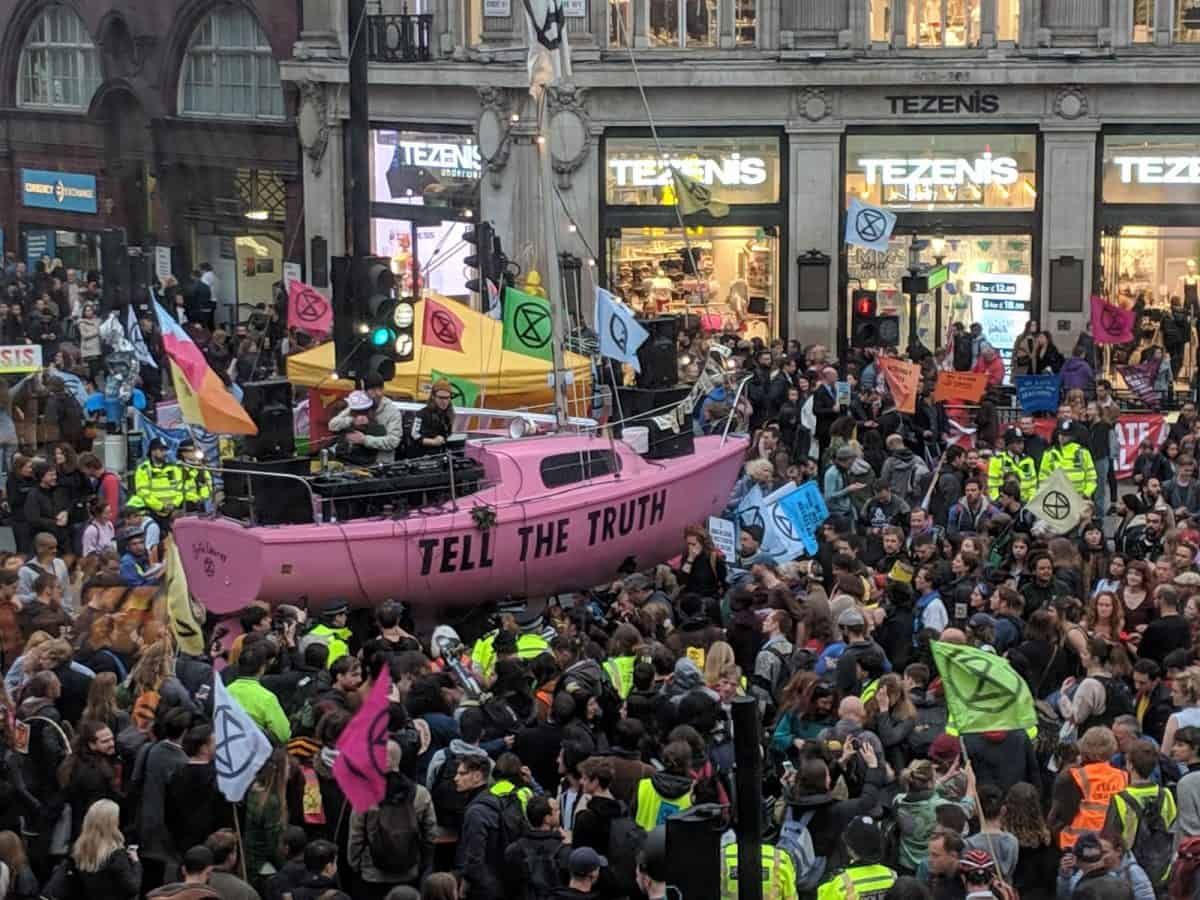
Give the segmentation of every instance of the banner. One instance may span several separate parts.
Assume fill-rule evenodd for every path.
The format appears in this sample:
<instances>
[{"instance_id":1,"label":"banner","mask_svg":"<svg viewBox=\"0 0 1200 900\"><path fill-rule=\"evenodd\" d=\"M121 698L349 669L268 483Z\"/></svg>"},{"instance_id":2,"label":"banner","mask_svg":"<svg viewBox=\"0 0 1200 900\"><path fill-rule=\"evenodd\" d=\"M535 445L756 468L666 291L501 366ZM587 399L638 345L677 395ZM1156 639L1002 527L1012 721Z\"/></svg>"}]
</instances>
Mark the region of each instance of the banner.
<instances>
[{"instance_id":1,"label":"banner","mask_svg":"<svg viewBox=\"0 0 1200 900\"><path fill-rule=\"evenodd\" d=\"M169 622L177 640L177 645L182 652L194 656L203 656L206 649L201 626L197 620L177 547L173 538L168 536L162 539L165 551L164 589Z\"/></svg>"},{"instance_id":2,"label":"banner","mask_svg":"<svg viewBox=\"0 0 1200 900\"><path fill-rule=\"evenodd\" d=\"M338 739L336 747L339 752L332 769L336 782L356 812L362 813L379 803L386 791L388 729L390 716L389 701L392 686L389 668L384 665L368 697Z\"/></svg>"},{"instance_id":3,"label":"banner","mask_svg":"<svg viewBox=\"0 0 1200 900\"><path fill-rule=\"evenodd\" d=\"M681 427L690 427L690 418L696 405L701 402L716 388L724 383L726 376L725 362L731 354L730 349L715 343L710 346L704 369L687 396L670 411L653 418L652 421L661 429L679 433Z\"/></svg>"},{"instance_id":4,"label":"banner","mask_svg":"<svg viewBox=\"0 0 1200 900\"><path fill-rule=\"evenodd\" d=\"M232 803L240 802L262 766L272 753L272 745L267 737L236 700L229 694L219 673L214 673L213 724L215 743L214 763L219 791Z\"/></svg>"},{"instance_id":5,"label":"banner","mask_svg":"<svg viewBox=\"0 0 1200 900\"><path fill-rule=\"evenodd\" d=\"M332 307L328 299L317 290L295 278L287 284L288 304L288 326L316 336L323 336L332 333L333 323Z\"/></svg>"},{"instance_id":6,"label":"banner","mask_svg":"<svg viewBox=\"0 0 1200 900\"><path fill-rule=\"evenodd\" d=\"M1021 375L1014 378L1018 404L1023 412L1029 414L1040 412L1057 413L1062 379L1057 375Z\"/></svg>"},{"instance_id":7,"label":"banner","mask_svg":"<svg viewBox=\"0 0 1200 900\"><path fill-rule=\"evenodd\" d=\"M1116 478L1122 480L1131 476L1134 463L1142 442L1149 439L1154 442L1156 449L1160 449L1165 443L1170 427L1164 416L1157 413L1127 413L1120 415L1115 430L1118 443L1118 455L1113 461ZM1057 420L1053 418L1035 420L1035 432L1048 442L1052 441Z\"/></svg>"},{"instance_id":8,"label":"banner","mask_svg":"<svg viewBox=\"0 0 1200 900\"><path fill-rule=\"evenodd\" d=\"M461 341L465 326L461 318L445 305L431 298L425 301L422 335L422 341L426 346L442 348L464 353Z\"/></svg>"},{"instance_id":9,"label":"banner","mask_svg":"<svg viewBox=\"0 0 1200 900\"><path fill-rule=\"evenodd\" d=\"M641 372L637 351L648 338L650 333L636 320L632 311L609 292L597 286L595 304L594 321L599 340L600 355L631 365L636 372Z\"/></svg>"},{"instance_id":10,"label":"banner","mask_svg":"<svg viewBox=\"0 0 1200 900\"><path fill-rule=\"evenodd\" d=\"M918 365L890 357L883 357L878 360L878 367L884 374L889 391L895 401L896 409L902 413L914 414L920 376L920 369Z\"/></svg>"},{"instance_id":11,"label":"banner","mask_svg":"<svg viewBox=\"0 0 1200 900\"><path fill-rule=\"evenodd\" d=\"M42 346L35 344L30 345L0 345L0 372L5 374L41 371L43 367Z\"/></svg>"},{"instance_id":12,"label":"banner","mask_svg":"<svg viewBox=\"0 0 1200 900\"><path fill-rule=\"evenodd\" d=\"M847 210L844 243L882 252L887 252L890 238L897 221L897 216L887 210L862 203L858 197L852 197L849 209Z\"/></svg>"},{"instance_id":13,"label":"banner","mask_svg":"<svg viewBox=\"0 0 1200 900\"><path fill-rule=\"evenodd\" d=\"M962 400L972 403L978 403L982 398L987 386L987 375L983 373L952 372L940 371L937 375L935 389L932 399L936 402L955 400Z\"/></svg>"},{"instance_id":14,"label":"banner","mask_svg":"<svg viewBox=\"0 0 1200 900\"><path fill-rule=\"evenodd\" d=\"M1065 472L1059 468L1045 479L1027 505L1030 512L1037 520L1042 522L1053 532L1060 535L1066 534L1078 525L1085 512L1085 500L1074 488Z\"/></svg>"},{"instance_id":15,"label":"banner","mask_svg":"<svg viewBox=\"0 0 1200 900\"><path fill-rule=\"evenodd\" d=\"M502 349L550 362L553 358L553 330L550 306L548 300L510 288L506 291L503 307Z\"/></svg>"},{"instance_id":16,"label":"banner","mask_svg":"<svg viewBox=\"0 0 1200 900\"><path fill-rule=\"evenodd\" d=\"M1154 387L1160 364L1158 360L1151 359L1145 362L1128 366L1116 366L1116 370L1124 379L1128 388L1135 396L1140 401L1153 409L1159 409L1161 399Z\"/></svg>"},{"instance_id":17,"label":"banner","mask_svg":"<svg viewBox=\"0 0 1200 900\"><path fill-rule=\"evenodd\" d=\"M829 511L822 495L815 482L803 483L798 489L780 500L778 505L782 508L797 530L808 554L814 556L817 552L816 534L821 525L829 516Z\"/></svg>"},{"instance_id":18,"label":"banner","mask_svg":"<svg viewBox=\"0 0 1200 900\"><path fill-rule=\"evenodd\" d=\"M1095 344L1121 344L1134 340L1133 330L1135 322L1135 313L1106 302L1103 298L1093 295L1091 299L1091 319Z\"/></svg>"},{"instance_id":19,"label":"banner","mask_svg":"<svg viewBox=\"0 0 1200 900\"><path fill-rule=\"evenodd\" d=\"M933 641L931 647L936 665L942 680L950 721L960 734L994 731L1024 730L1038 725L1033 699L1027 684L1005 659L993 653L962 645Z\"/></svg>"}]
</instances>

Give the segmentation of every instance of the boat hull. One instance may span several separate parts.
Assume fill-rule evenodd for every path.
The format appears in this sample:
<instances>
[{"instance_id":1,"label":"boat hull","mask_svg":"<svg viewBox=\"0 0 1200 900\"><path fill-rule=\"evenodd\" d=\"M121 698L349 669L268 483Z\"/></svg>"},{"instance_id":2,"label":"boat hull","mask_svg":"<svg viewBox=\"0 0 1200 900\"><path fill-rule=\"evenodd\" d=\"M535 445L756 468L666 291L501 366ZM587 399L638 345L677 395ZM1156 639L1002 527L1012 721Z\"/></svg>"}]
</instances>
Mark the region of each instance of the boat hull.
<instances>
[{"instance_id":1,"label":"boat hull","mask_svg":"<svg viewBox=\"0 0 1200 900\"><path fill-rule=\"evenodd\" d=\"M640 568L653 565L679 554L684 526L703 522L724 508L744 457L745 440L731 438L723 447L718 437L697 438L695 454L655 463L632 456L619 477L599 478L528 496L492 487L458 501L454 509L419 510L403 518L358 520L341 523L249 527L227 518L182 517L174 526L190 590L212 613L231 613L256 600L272 603L345 599L355 605L374 605L390 599L417 605L470 606L511 596L532 597L587 588L613 579L623 559L635 557ZM530 481L537 471L514 464L506 481ZM481 530L472 512L487 507L495 523Z\"/></svg>"}]
</instances>

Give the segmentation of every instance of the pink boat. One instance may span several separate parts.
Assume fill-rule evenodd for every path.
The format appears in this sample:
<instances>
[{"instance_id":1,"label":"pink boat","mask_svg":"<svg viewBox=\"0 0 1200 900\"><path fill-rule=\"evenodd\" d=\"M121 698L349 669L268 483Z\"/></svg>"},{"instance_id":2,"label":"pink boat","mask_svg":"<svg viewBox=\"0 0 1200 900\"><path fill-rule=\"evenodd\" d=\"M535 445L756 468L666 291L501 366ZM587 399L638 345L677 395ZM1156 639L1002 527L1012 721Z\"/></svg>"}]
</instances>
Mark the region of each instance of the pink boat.
<instances>
[{"instance_id":1,"label":"pink boat","mask_svg":"<svg viewBox=\"0 0 1200 900\"><path fill-rule=\"evenodd\" d=\"M678 555L684 527L720 513L726 504L746 450L744 437L698 437L692 454L664 460L646 459L623 442L592 436L563 434L519 439L468 440L464 455L482 467L483 477L478 491L401 515L299 525L251 526L227 517L180 517L174 528L191 592L214 614L235 612L253 601L294 602L303 595L318 603L337 596L357 605L373 605L391 598L421 607L472 606L511 595L532 597L586 588L612 580L623 559L633 556L643 568Z\"/></svg>"}]
</instances>

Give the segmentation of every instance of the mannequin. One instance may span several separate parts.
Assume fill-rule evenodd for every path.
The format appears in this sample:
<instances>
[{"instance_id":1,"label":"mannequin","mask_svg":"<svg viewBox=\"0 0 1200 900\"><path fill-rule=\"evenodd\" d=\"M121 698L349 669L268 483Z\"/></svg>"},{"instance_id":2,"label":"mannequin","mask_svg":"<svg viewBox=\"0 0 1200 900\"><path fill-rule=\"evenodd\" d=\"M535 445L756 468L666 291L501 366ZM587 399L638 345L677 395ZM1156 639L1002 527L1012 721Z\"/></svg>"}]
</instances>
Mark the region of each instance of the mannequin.
<instances>
[{"instance_id":1,"label":"mannequin","mask_svg":"<svg viewBox=\"0 0 1200 900\"><path fill-rule=\"evenodd\" d=\"M1187 259L1185 274L1179 276L1180 292L1184 300L1185 306L1192 307L1200 300L1200 273L1196 259Z\"/></svg>"}]
</instances>

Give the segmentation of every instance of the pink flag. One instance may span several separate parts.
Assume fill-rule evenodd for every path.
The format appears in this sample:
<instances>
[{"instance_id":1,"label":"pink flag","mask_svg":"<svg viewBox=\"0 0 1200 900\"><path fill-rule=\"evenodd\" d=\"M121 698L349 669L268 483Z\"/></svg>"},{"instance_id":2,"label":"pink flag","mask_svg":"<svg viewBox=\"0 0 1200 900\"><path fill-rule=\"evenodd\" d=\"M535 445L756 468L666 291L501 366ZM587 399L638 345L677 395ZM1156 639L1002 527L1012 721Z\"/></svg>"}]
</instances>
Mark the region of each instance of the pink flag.
<instances>
[{"instance_id":1,"label":"pink flag","mask_svg":"<svg viewBox=\"0 0 1200 900\"><path fill-rule=\"evenodd\" d=\"M297 279L292 279L288 285L288 325L316 336L329 334L332 330L332 310L330 302L317 290Z\"/></svg>"},{"instance_id":2,"label":"pink flag","mask_svg":"<svg viewBox=\"0 0 1200 900\"><path fill-rule=\"evenodd\" d=\"M391 679L388 667L384 666L367 699L346 727L337 743L338 754L332 769L336 781L355 811L363 812L380 803L386 792L387 752Z\"/></svg>"},{"instance_id":3,"label":"pink flag","mask_svg":"<svg viewBox=\"0 0 1200 900\"><path fill-rule=\"evenodd\" d=\"M1091 299L1091 317L1094 341L1098 344L1119 344L1132 341L1135 318L1134 313L1109 303L1099 296L1093 295Z\"/></svg>"}]
</instances>

